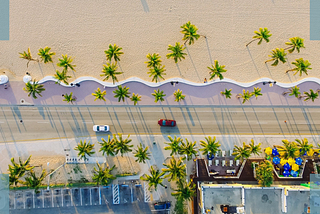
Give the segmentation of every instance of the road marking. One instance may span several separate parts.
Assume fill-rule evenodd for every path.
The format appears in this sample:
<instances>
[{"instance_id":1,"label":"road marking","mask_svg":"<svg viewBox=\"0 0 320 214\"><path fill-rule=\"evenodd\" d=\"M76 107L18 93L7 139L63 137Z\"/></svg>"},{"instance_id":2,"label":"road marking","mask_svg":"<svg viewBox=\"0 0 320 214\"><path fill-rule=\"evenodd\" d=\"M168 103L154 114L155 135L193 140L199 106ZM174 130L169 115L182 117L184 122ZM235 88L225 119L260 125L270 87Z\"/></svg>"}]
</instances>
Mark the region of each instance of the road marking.
<instances>
[{"instance_id":1,"label":"road marking","mask_svg":"<svg viewBox=\"0 0 320 214\"><path fill-rule=\"evenodd\" d=\"M136 122L125 122L128 123L138 123Z\"/></svg>"},{"instance_id":2,"label":"road marking","mask_svg":"<svg viewBox=\"0 0 320 214\"><path fill-rule=\"evenodd\" d=\"M5 123L2 121L0 121L0 123Z\"/></svg>"},{"instance_id":3,"label":"road marking","mask_svg":"<svg viewBox=\"0 0 320 214\"><path fill-rule=\"evenodd\" d=\"M36 122L39 123L50 123L48 122Z\"/></svg>"},{"instance_id":4,"label":"road marking","mask_svg":"<svg viewBox=\"0 0 320 214\"><path fill-rule=\"evenodd\" d=\"M82 122L85 123L92 123L93 125L93 122L88 122L90 121L86 122Z\"/></svg>"}]
</instances>

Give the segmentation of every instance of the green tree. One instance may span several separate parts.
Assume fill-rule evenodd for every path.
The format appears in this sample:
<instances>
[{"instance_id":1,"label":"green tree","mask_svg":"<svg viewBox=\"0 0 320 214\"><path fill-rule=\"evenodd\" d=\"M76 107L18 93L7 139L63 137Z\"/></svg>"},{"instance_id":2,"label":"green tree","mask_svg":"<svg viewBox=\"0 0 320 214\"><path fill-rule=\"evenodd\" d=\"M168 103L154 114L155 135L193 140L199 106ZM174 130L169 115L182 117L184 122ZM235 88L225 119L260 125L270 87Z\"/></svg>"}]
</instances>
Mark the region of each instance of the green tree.
<instances>
[{"instance_id":1,"label":"green tree","mask_svg":"<svg viewBox=\"0 0 320 214\"><path fill-rule=\"evenodd\" d=\"M258 155L258 156L262 153L261 148L261 143L260 143L257 145L254 144L254 140L252 139L251 138L251 143L249 144L249 148L250 154Z\"/></svg>"},{"instance_id":2,"label":"green tree","mask_svg":"<svg viewBox=\"0 0 320 214\"><path fill-rule=\"evenodd\" d=\"M313 103L314 101L314 100L318 98L319 95L318 92L314 92L311 88L310 90L310 94L309 92L304 92L304 96L302 97L305 97L304 101L312 100Z\"/></svg>"},{"instance_id":3,"label":"green tree","mask_svg":"<svg viewBox=\"0 0 320 214\"><path fill-rule=\"evenodd\" d=\"M302 75L304 72L307 76L308 74L308 70L310 70L313 68L309 67L311 64L308 60L303 60L303 58L299 58L301 59L296 59L296 61L291 63L297 67L294 68L286 71L287 74L289 71L293 71L295 72L294 75L296 75L299 71L299 76L303 76Z\"/></svg>"},{"instance_id":4,"label":"green tree","mask_svg":"<svg viewBox=\"0 0 320 214\"><path fill-rule=\"evenodd\" d=\"M101 141L103 142L98 142L101 146L100 150L98 151L101 152L102 152L104 156L106 154L108 156L115 156L115 141L113 138L112 140L109 134L108 136L108 138L107 142L104 138L101 138Z\"/></svg>"},{"instance_id":5,"label":"green tree","mask_svg":"<svg viewBox=\"0 0 320 214\"><path fill-rule=\"evenodd\" d=\"M270 37L273 35L269 33L271 32L266 28L259 28L259 31L254 31L255 35L253 36L253 40L251 41L247 44L245 45L247 46L253 42L254 41L259 40L258 45L260 45L261 44L263 40L267 43L269 42L269 37Z\"/></svg>"},{"instance_id":6,"label":"green tree","mask_svg":"<svg viewBox=\"0 0 320 214\"><path fill-rule=\"evenodd\" d=\"M177 102L178 102L185 99L185 95L182 94L182 90L179 89L174 92L175 100Z\"/></svg>"},{"instance_id":7,"label":"green tree","mask_svg":"<svg viewBox=\"0 0 320 214\"><path fill-rule=\"evenodd\" d=\"M104 81L108 80L110 77L112 80L114 85L116 81L117 83L118 81L117 76L115 75L119 75L123 73L124 72L117 72L117 68L118 68L116 64L112 63L113 64L107 63L107 65L102 65L104 66L102 72L104 74L100 74L100 76L104 76L105 78L102 80Z\"/></svg>"},{"instance_id":8,"label":"green tree","mask_svg":"<svg viewBox=\"0 0 320 214\"><path fill-rule=\"evenodd\" d=\"M181 26L182 30L181 33L185 34L184 35L183 40L185 41L184 43L185 45L188 41L190 46L192 44L193 44L196 39L197 41L200 37L199 33L198 35L197 32L198 28L194 25L190 23L190 21L189 21Z\"/></svg>"},{"instance_id":9,"label":"green tree","mask_svg":"<svg viewBox=\"0 0 320 214\"><path fill-rule=\"evenodd\" d=\"M184 142L183 141L183 139L179 137L177 139L177 135L176 137L175 135L173 139L171 136L168 136L168 138L170 141L170 143L165 143L165 144L169 145L163 148L166 150L171 150L170 156L179 154L180 148L180 143Z\"/></svg>"},{"instance_id":10,"label":"green tree","mask_svg":"<svg viewBox=\"0 0 320 214\"><path fill-rule=\"evenodd\" d=\"M29 187L31 188L35 188L35 193L39 193L41 191L38 191L38 190L41 185L41 184L45 178L47 174L45 170L46 169L43 169L39 177L38 178L33 170L32 169L29 173L29 176L27 177L25 177L25 181L24 184Z\"/></svg>"},{"instance_id":11,"label":"green tree","mask_svg":"<svg viewBox=\"0 0 320 214\"><path fill-rule=\"evenodd\" d=\"M78 157L79 155L80 159L84 159L85 161L88 160L87 156L90 156L96 152L92 151L94 147L94 144L91 144L89 140L88 144L85 139L84 141L80 140L80 144L79 142L78 144L75 148L76 151L78 151Z\"/></svg>"},{"instance_id":12,"label":"green tree","mask_svg":"<svg viewBox=\"0 0 320 214\"><path fill-rule=\"evenodd\" d=\"M114 164L112 168L107 167L103 169L101 165L97 162L97 167L99 168L94 167L93 173L92 180L98 184L96 185L101 185L106 186L113 180L117 178L111 174L111 172L115 167L115 165Z\"/></svg>"},{"instance_id":13,"label":"green tree","mask_svg":"<svg viewBox=\"0 0 320 214\"><path fill-rule=\"evenodd\" d=\"M14 159L15 158L11 158L11 161L12 165L9 164L9 184L12 185L16 185L20 182L21 184L21 182L19 179L25 175L25 173L33 169L35 167L30 165L31 155L27 158L27 160L23 162L21 159L21 157L19 157L19 161L17 164Z\"/></svg>"},{"instance_id":14,"label":"green tree","mask_svg":"<svg viewBox=\"0 0 320 214\"><path fill-rule=\"evenodd\" d=\"M210 70L209 74L211 75L210 80L211 80L217 76L221 81L224 78L222 74L223 73L227 71L225 68L224 70L225 66L226 65L219 65L218 61L216 59L214 62L214 65L211 65L211 67L206 67Z\"/></svg>"},{"instance_id":15,"label":"green tree","mask_svg":"<svg viewBox=\"0 0 320 214\"><path fill-rule=\"evenodd\" d=\"M250 151L250 149L251 151L250 146L246 145L244 141L242 147L240 146L235 145L234 148L232 155L235 156L235 160L241 159L239 160L243 161L245 159L249 158L251 153Z\"/></svg>"},{"instance_id":16,"label":"green tree","mask_svg":"<svg viewBox=\"0 0 320 214\"><path fill-rule=\"evenodd\" d=\"M175 192L172 192L171 195L177 198L182 198L187 201L191 201L196 195L196 184L191 181L188 183L187 183L181 179L178 183L177 181L177 189L174 189Z\"/></svg>"},{"instance_id":17,"label":"green tree","mask_svg":"<svg viewBox=\"0 0 320 214\"><path fill-rule=\"evenodd\" d=\"M96 92L91 94L95 97L94 101L98 100L97 99L105 101L107 100L103 97L106 95L106 91L101 91L100 88L96 88L98 89L94 91Z\"/></svg>"},{"instance_id":18,"label":"green tree","mask_svg":"<svg viewBox=\"0 0 320 214\"><path fill-rule=\"evenodd\" d=\"M176 181L182 179L184 179L186 176L186 166L183 162L182 158L179 158L177 161L172 155L172 157L169 164L162 164L167 168L163 168L162 171L166 173L168 173L163 177L165 178L169 178L168 181L170 182L175 180Z\"/></svg>"},{"instance_id":19,"label":"green tree","mask_svg":"<svg viewBox=\"0 0 320 214\"><path fill-rule=\"evenodd\" d=\"M201 140L200 139L200 144L202 148L201 147L200 151L203 151L202 155L207 155L209 152L214 155L215 155L218 150L219 152L219 147L221 146L219 142L220 141L216 141L216 137L214 135L213 139L210 135L209 137L205 137L205 140L207 141Z\"/></svg>"},{"instance_id":20,"label":"green tree","mask_svg":"<svg viewBox=\"0 0 320 214\"><path fill-rule=\"evenodd\" d=\"M256 179L257 179L260 186L265 187L270 187L273 183L273 168L271 162L267 160L266 160L262 162L261 161L258 167L256 169Z\"/></svg>"},{"instance_id":21,"label":"green tree","mask_svg":"<svg viewBox=\"0 0 320 214\"><path fill-rule=\"evenodd\" d=\"M119 56L123 54L124 53L120 51L123 49L115 44L112 46L113 45L109 44L109 49L105 51L106 56L107 60L109 60L111 63L111 59L114 58L115 62L121 61L120 60Z\"/></svg>"},{"instance_id":22,"label":"green tree","mask_svg":"<svg viewBox=\"0 0 320 214\"><path fill-rule=\"evenodd\" d=\"M225 96L227 98L231 99L232 93L231 94L232 89L227 90L229 89L225 89L225 91L221 91L221 94Z\"/></svg>"},{"instance_id":23,"label":"green tree","mask_svg":"<svg viewBox=\"0 0 320 214\"><path fill-rule=\"evenodd\" d=\"M37 99L37 96L35 95L38 95L42 97L41 93L46 90L45 89L44 86L34 79L32 83L31 82L27 82L24 88L22 89L28 93L28 97L32 96L34 99Z\"/></svg>"},{"instance_id":24,"label":"green tree","mask_svg":"<svg viewBox=\"0 0 320 214\"><path fill-rule=\"evenodd\" d=\"M160 173L160 170L157 169L157 170L152 167L154 166L151 166L150 169L150 175L145 174L139 178L142 180L148 182L149 189L150 191L153 186L156 192L157 190L157 186L160 185L164 187L166 187L163 184L163 177L165 173L163 172Z\"/></svg>"},{"instance_id":25,"label":"green tree","mask_svg":"<svg viewBox=\"0 0 320 214\"><path fill-rule=\"evenodd\" d=\"M30 61L34 61L38 62L38 59L33 58L30 51L30 48L28 48L27 53L25 50L23 53L19 53L20 57L20 58L28 60L27 66L28 68L28 63L29 65Z\"/></svg>"},{"instance_id":26,"label":"green tree","mask_svg":"<svg viewBox=\"0 0 320 214\"><path fill-rule=\"evenodd\" d=\"M283 63L287 62L286 61L286 57L287 53L285 53L284 49L280 48L282 49L276 48L277 49L273 49L271 53L271 54L273 54L268 56L272 58L264 62L266 63L272 61L274 62L270 65L272 66L277 66L280 60Z\"/></svg>"},{"instance_id":27,"label":"green tree","mask_svg":"<svg viewBox=\"0 0 320 214\"><path fill-rule=\"evenodd\" d=\"M155 97L155 102L161 101L159 102L164 101L164 98L163 97L167 95L163 93L165 92L159 90L158 88L157 92L155 89L154 92L156 92L151 94Z\"/></svg>"},{"instance_id":28,"label":"green tree","mask_svg":"<svg viewBox=\"0 0 320 214\"><path fill-rule=\"evenodd\" d=\"M177 198L174 209L174 214L188 214L188 210L186 206L182 197L177 197Z\"/></svg>"},{"instance_id":29,"label":"green tree","mask_svg":"<svg viewBox=\"0 0 320 214\"><path fill-rule=\"evenodd\" d=\"M74 65L70 64L74 61L73 60L72 58L67 56L68 55L62 55L62 59L57 59L61 62L57 63L57 66L61 67L65 70L63 71L67 71L68 67L69 68L73 71L75 71L74 67L76 67L76 65Z\"/></svg>"},{"instance_id":30,"label":"green tree","mask_svg":"<svg viewBox=\"0 0 320 214\"><path fill-rule=\"evenodd\" d=\"M66 92L66 94L64 94L64 99L62 100L67 102L67 103L71 102L73 104L74 101L76 101L76 99L73 95L73 92L70 92L69 96Z\"/></svg>"},{"instance_id":31,"label":"green tree","mask_svg":"<svg viewBox=\"0 0 320 214\"><path fill-rule=\"evenodd\" d=\"M130 100L134 102L134 105L136 105L138 101L141 101L141 96L138 94L132 93L132 95L130 99Z\"/></svg>"},{"instance_id":32,"label":"green tree","mask_svg":"<svg viewBox=\"0 0 320 214\"><path fill-rule=\"evenodd\" d=\"M254 87L254 91L252 92L252 96L253 94L256 98L257 100L258 96L262 96L261 90L262 89L258 87Z\"/></svg>"},{"instance_id":33,"label":"green tree","mask_svg":"<svg viewBox=\"0 0 320 214\"><path fill-rule=\"evenodd\" d=\"M116 156L120 151L121 157L123 157L123 153L124 154L132 151L131 147L133 147L133 145L130 145L130 142L133 140L128 138L131 136L129 134L125 140L124 138L123 140L122 135L123 134L119 133L118 134L119 139L118 140L116 136L114 133L113 137L115 141L115 152Z\"/></svg>"},{"instance_id":34,"label":"green tree","mask_svg":"<svg viewBox=\"0 0 320 214\"><path fill-rule=\"evenodd\" d=\"M152 77L152 82L156 81L155 82L157 83L158 82L160 78L164 80L163 76L161 75L166 75L166 73L163 73L166 71L165 66L162 66L161 68L161 64L158 68L158 66L151 68L150 67L150 71L146 73L150 74L149 75L149 77Z\"/></svg>"},{"instance_id":35,"label":"green tree","mask_svg":"<svg viewBox=\"0 0 320 214\"><path fill-rule=\"evenodd\" d=\"M241 98L243 99L243 102L241 103L245 103L246 101L250 101L249 100L252 96L253 94L248 91L250 90L245 91L245 89L243 89L243 94L241 94L241 93L236 95L236 96L238 99Z\"/></svg>"},{"instance_id":36,"label":"green tree","mask_svg":"<svg viewBox=\"0 0 320 214\"><path fill-rule=\"evenodd\" d=\"M141 163L141 162L145 163L146 160L150 160L149 155L150 157L150 153L148 151L149 146L148 148L148 146L145 148L144 149L141 143L140 144L137 148L134 153L134 155L137 159L134 161Z\"/></svg>"},{"instance_id":37,"label":"green tree","mask_svg":"<svg viewBox=\"0 0 320 214\"><path fill-rule=\"evenodd\" d=\"M67 85L69 85L68 81L69 80L67 79L72 77L67 75L67 71L65 70L64 70L61 72L60 73L57 69L55 75L54 73L54 78L58 80L54 83L57 84L59 84L60 86L61 82L62 82L66 84Z\"/></svg>"},{"instance_id":38,"label":"green tree","mask_svg":"<svg viewBox=\"0 0 320 214\"><path fill-rule=\"evenodd\" d=\"M290 46L287 48L285 48L285 50L289 49L288 52L291 53L295 51L296 49L298 53L300 52L300 48L305 48L304 43L304 39L303 39L299 37L294 37L289 39L290 41L291 42L286 42L285 44Z\"/></svg>"},{"instance_id":39,"label":"green tree","mask_svg":"<svg viewBox=\"0 0 320 214\"><path fill-rule=\"evenodd\" d=\"M129 93L130 95L129 89L130 88L126 86L122 87L122 85L120 85L117 87L119 88L112 92L116 95L113 96L116 98L118 98L118 102L120 102L122 99L123 103L125 98L130 98Z\"/></svg>"},{"instance_id":40,"label":"green tree","mask_svg":"<svg viewBox=\"0 0 320 214\"><path fill-rule=\"evenodd\" d=\"M187 156L187 158L188 161L192 159L192 158L194 158L192 157L197 155L197 147L194 145L196 145L196 141L192 142L192 141L189 142L186 138L184 143L184 141L181 141L181 144L179 150L179 154L182 155L187 155L182 159L186 159Z\"/></svg>"},{"instance_id":41,"label":"green tree","mask_svg":"<svg viewBox=\"0 0 320 214\"><path fill-rule=\"evenodd\" d=\"M151 54L149 52L147 56L146 56L149 61L144 62L146 63L148 68L157 67L161 67L161 62L163 61L159 58L161 58L159 54L155 53Z\"/></svg>"},{"instance_id":42,"label":"green tree","mask_svg":"<svg viewBox=\"0 0 320 214\"><path fill-rule=\"evenodd\" d=\"M285 159L298 157L300 154L298 146L296 142L291 142L285 139L283 141L282 139L283 146L276 146L277 149L281 157L283 157Z\"/></svg>"},{"instance_id":43,"label":"green tree","mask_svg":"<svg viewBox=\"0 0 320 214\"><path fill-rule=\"evenodd\" d=\"M300 98L301 94L301 92L299 90L300 88L296 86L293 87L288 89L290 91L283 92L283 95L285 95L289 93L290 93L289 96L295 96L296 98Z\"/></svg>"},{"instance_id":44,"label":"green tree","mask_svg":"<svg viewBox=\"0 0 320 214\"><path fill-rule=\"evenodd\" d=\"M177 60L181 61L181 59L185 59L185 55L188 55L182 51L185 50L185 46L184 48L182 44L181 46L179 42L176 42L175 46L169 45L168 48L169 51L172 51L172 53L168 53L166 56L169 60L169 58L173 58L176 64L179 61Z\"/></svg>"},{"instance_id":45,"label":"green tree","mask_svg":"<svg viewBox=\"0 0 320 214\"><path fill-rule=\"evenodd\" d=\"M313 146L311 143L310 145L307 138L305 138L301 140L297 139L295 141L297 142L297 146L299 150L301 155L303 155L310 151L312 148L313 150Z\"/></svg>"},{"instance_id":46,"label":"green tree","mask_svg":"<svg viewBox=\"0 0 320 214\"><path fill-rule=\"evenodd\" d=\"M52 55L53 57L55 54L55 52L50 52L51 48L50 48L46 46L44 49L42 48L39 49L39 53L38 54L43 62L46 63L51 62L53 63L52 59Z\"/></svg>"}]
</instances>

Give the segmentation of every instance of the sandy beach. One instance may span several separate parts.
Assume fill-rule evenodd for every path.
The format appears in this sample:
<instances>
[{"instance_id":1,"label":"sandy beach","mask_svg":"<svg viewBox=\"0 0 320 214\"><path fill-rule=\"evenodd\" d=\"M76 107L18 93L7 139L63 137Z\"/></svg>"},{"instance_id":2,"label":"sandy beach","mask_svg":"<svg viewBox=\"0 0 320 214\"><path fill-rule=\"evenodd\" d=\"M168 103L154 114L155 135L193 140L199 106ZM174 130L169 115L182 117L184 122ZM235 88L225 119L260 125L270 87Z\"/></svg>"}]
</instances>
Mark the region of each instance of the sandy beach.
<instances>
[{"instance_id":1,"label":"sandy beach","mask_svg":"<svg viewBox=\"0 0 320 214\"><path fill-rule=\"evenodd\" d=\"M281 1L271 0L266 1L258 0L228 1L220 0L214 1L204 0L200 2L188 0L181 3L172 0L152 1L147 0L118 2L97 0L93 1L59 1L51 2L36 0L29 2L18 0L10 2L10 41L0 41L0 72L5 72L9 77L10 81L21 81L27 70L37 81L48 75L53 75L57 66L58 59L63 53L73 57L77 72L70 72L72 77L71 81L82 76L91 76L103 80L100 76L103 65L106 61L104 51L108 49L108 45L115 43L123 48L124 55L120 57L119 69L123 74L118 76L119 81L132 77L137 77L151 82L145 62L147 53L159 53L167 70L165 78L179 77L196 82L202 82L204 78L209 78L208 67L216 60L221 64L226 65L227 73L223 76L241 82L248 82L264 77L268 77L280 82L294 82L305 77L293 76L293 73L285 74L286 70L294 67L290 63L281 64L276 67L264 63L273 48L286 48L285 43L292 37L298 36L304 39L306 48L299 53L287 54L289 63L298 58L303 58L310 61L312 69L307 77L319 77L320 63L316 56L320 46L320 41L310 41L309 0L285 0ZM187 45L186 52L188 56L176 65L173 60L165 57L168 52L167 48L169 44L173 45L177 42L182 42L183 35L180 31L180 26L189 21L198 27L198 33L208 38L201 37L191 46ZM20 58L18 53L25 51L30 47L32 55L36 58L39 49L49 45L56 54L53 59L54 63L47 64L31 62L27 68L27 61ZM254 41L247 49L245 45L251 40L254 33L260 27L267 27L271 32L270 42L258 45Z\"/></svg>"}]
</instances>

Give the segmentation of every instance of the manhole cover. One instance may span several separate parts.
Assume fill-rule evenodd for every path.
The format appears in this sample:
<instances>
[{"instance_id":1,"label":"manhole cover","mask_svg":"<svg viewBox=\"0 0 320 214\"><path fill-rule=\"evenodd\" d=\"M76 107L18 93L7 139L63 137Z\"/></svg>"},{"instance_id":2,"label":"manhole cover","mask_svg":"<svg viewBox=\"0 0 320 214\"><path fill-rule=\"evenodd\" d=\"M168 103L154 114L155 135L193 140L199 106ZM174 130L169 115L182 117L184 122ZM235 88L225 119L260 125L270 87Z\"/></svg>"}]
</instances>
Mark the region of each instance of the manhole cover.
<instances>
[{"instance_id":1,"label":"manhole cover","mask_svg":"<svg viewBox=\"0 0 320 214\"><path fill-rule=\"evenodd\" d=\"M265 203L268 201L268 195L264 194L262 197L262 202Z\"/></svg>"}]
</instances>

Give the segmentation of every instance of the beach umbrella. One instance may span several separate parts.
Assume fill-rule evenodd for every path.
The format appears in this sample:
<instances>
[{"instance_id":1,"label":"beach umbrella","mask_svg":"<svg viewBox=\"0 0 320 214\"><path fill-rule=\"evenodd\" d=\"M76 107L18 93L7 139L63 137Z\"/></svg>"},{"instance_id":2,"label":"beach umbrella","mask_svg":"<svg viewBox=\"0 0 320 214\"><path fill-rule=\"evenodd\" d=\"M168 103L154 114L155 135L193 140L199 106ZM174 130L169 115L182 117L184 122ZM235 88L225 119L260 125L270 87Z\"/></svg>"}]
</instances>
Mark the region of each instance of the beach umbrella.
<instances>
[{"instance_id":1,"label":"beach umbrella","mask_svg":"<svg viewBox=\"0 0 320 214\"><path fill-rule=\"evenodd\" d=\"M293 177L297 177L298 176L298 172L293 170L291 170L291 174Z\"/></svg>"},{"instance_id":2,"label":"beach umbrella","mask_svg":"<svg viewBox=\"0 0 320 214\"><path fill-rule=\"evenodd\" d=\"M265 150L265 154L267 155L271 155L272 153L272 149L269 147L268 146Z\"/></svg>"},{"instance_id":3,"label":"beach umbrella","mask_svg":"<svg viewBox=\"0 0 320 214\"><path fill-rule=\"evenodd\" d=\"M302 159L299 157L295 159L295 163L298 165L301 165L302 163Z\"/></svg>"},{"instance_id":4,"label":"beach umbrella","mask_svg":"<svg viewBox=\"0 0 320 214\"><path fill-rule=\"evenodd\" d=\"M314 152L313 148L312 150L311 148L307 153L308 156L313 156Z\"/></svg>"},{"instance_id":5,"label":"beach umbrella","mask_svg":"<svg viewBox=\"0 0 320 214\"><path fill-rule=\"evenodd\" d=\"M284 167L284 170L288 170L292 167L288 164L290 163L286 163L283 167Z\"/></svg>"},{"instance_id":6,"label":"beach umbrella","mask_svg":"<svg viewBox=\"0 0 320 214\"><path fill-rule=\"evenodd\" d=\"M8 80L8 76L4 75L0 75L0 84L4 84L8 82L9 78Z\"/></svg>"},{"instance_id":7,"label":"beach umbrella","mask_svg":"<svg viewBox=\"0 0 320 214\"><path fill-rule=\"evenodd\" d=\"M288 161L287 159L282 159L281 158L280 163L282 166L286 164Z\"/></svg>"},{"instance_id":8,"label":"beach umbrella","mask_svg":"<svg viewBox=\"0 0 320 214\"><path fill-rule=\"evenodd\" d=\"M275 156L279 155L279 153L277 149L278 148L273 148L272 151L272 155Z\"/></svg>"},{"instance_id":9,"label":"beach umbrella","mask_svg":"<svg viewBox=\"0 0 320 214\"><path fill-rule=\"evenodd\" d=\"M31 81L31 79L32 79L30 75L26 75L23 77L23 81L26 83L29 83L27 82Z\"/></svg>"},{"instance_id":10,"label":"beach umbrella","mask_svg":"<svg viewBox=\"0 0 320 214\"><path fill-rule=\"evenodd\" d=\"M291 167L294 163L295 165L295 160L293 158L289 158L288 161L288 163Z\"/></svg>"},{"instance_id":11,"label":"beach umbrella","mask_svg":"<svg viewBox=\"0 0 320 214\"><path fill-rule=\"evenodd\" d=\"M290 174L291 173L287 170L286 169L283 173L283 176L288 177Z\"/></svg>"},{"instance_id":12,"label":"beach umbrella","mask_svg":"<svg viewBox=\"0 0 320 214\"><path fill-rule=\"evenodd\" d=\"M208 151L207 158L209 160L213 160L214 159L214 155L209 152Z\"/></svg>"},{"instance_id":13,"label":"beach umbrella","mask_svg":"<svg viewBox=\"0 0 320 214\"><path fill-rule=\"evenodd\" d=\"M280 158L278 157L274 157L273 160L274 165L275 164L279 164L280 162Z\"/></svg>"},{"instance_id":14,"label":"beach umbrella","mask_svg":"<svg viewBox=\"0 0 320 214\"><path fill-rule=\"evenodd\" d=\"M292 170L297 171L299 170L299 165L295 164L292 165Z\"/></svg>"}]
</instances>

